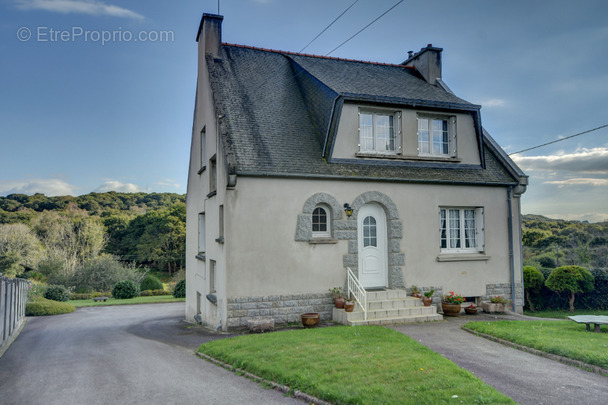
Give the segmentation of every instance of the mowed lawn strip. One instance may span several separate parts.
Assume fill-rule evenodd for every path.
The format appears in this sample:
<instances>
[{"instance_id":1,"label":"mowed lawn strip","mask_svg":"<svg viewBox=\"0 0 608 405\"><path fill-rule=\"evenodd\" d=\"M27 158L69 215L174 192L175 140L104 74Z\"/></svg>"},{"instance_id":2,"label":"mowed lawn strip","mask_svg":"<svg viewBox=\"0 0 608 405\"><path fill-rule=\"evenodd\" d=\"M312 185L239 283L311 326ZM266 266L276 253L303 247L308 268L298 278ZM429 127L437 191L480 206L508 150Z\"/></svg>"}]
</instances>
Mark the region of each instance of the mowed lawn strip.
<instances>
[{"instance_id":1,"label":"mowed lawn strip","mask_svg":"<svg viewBox=\"0 0 608 405\"><path fill-rule=\"evenodd\" d=\"M266 334L246 335L206 343L197 348L200 352L261 377L288 386L293 390L299 390L335 404L417 404L474 403L513 404L512 400L472 374L397 331L377 326L360 326L356 327L332 327L284 331Z\"/></svg>"},{"instance_id":2,"label":"mowed lawn strip","mask_svg":"<svg viewBox=\"0 0 608 405\"><path fill-rule=\"evenodd\" d=\"M182 302L186 300L183 298L176 298L171 295L162 295L158 296L141 296L129 299L120 299L108 298L107 301L93 301L93 299L81 300L70 300L69 303L77 307L105 306L114 305L123 305L142 304L159 303Z\"/></svg>"},{"instance_id":3,"label":"mowed lawn strip","mask_svg":"<svg viewBox=\"0 0 608 405\"><path fill-rule=\"evenodd\" d=\"M565 319L569 316L578 315L601 315L608 316L608 310L586 309L576 309L573 313L568 310L556 310L536 311L536 312L525 310L525 315L541 318Z\"/></svg>"},{"instance_id":4,"label":"mowed lawn strip","mask_svg":"<svg viewBox=\"0 0 608 405\"><path fill-rule=\"evenodd\" d=\"M608 325L601 325L601 333L587 332L585 324L579 324L569 320L564 321L541 320L537 321L505 321L485 322L478 321L468 323L463 327L479 332L506 340L524 346L584 362L593 365L608 369Z\"/></svg>"}]
</instances>

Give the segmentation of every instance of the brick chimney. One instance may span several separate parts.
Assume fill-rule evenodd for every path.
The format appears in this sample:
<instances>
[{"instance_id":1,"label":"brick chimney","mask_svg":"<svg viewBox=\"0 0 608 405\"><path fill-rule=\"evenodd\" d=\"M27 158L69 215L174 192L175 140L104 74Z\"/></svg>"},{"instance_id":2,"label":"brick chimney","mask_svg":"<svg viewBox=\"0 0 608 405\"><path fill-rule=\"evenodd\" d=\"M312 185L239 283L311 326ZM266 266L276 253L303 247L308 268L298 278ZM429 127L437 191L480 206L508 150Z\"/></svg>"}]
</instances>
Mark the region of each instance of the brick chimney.
<instances>
[{"instance_id":1,"label":"brick chimney","mask_svg":"<svg viewBox=\"0 0 608 405\"><path fill-rule=\"evenodd\" d=\"M405 66L414 67L423 77L427 82L433 85L437 85L437 79L442 79L442 69L441 54L443 49L435 47L431 44L428 44L427 47L423 48L417 53L411 52L413 51L408 52L408 59L401 64Z\"/></svg>"},{"instance_id":2,"label":"brick chimney","mask_svg":"<svg viewBox=\"0 0 608 405\"><path fill-rule=\"evenodd\" d=\"M204 13L200 24L196 40L199 44L199 50L202 41L202 46L204 50L204 53L211 53L214 57L218 57L221 44L221 26L224 16Z\"/></svg>"}]
</instances>

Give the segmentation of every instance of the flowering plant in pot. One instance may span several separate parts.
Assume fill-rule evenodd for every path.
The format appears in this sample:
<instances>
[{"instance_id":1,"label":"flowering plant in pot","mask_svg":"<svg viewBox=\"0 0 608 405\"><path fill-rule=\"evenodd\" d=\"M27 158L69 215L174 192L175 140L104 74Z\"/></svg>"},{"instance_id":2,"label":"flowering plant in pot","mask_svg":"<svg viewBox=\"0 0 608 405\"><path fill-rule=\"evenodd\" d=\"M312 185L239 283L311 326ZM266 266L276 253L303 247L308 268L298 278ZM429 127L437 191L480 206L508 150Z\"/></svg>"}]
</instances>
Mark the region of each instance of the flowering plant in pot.
<instances>
[{"instance_id":1,"label":"flowering plant in pot","mask_svg":"<svg viewBox=\"0 0 608 405\"><path fill-rule=\"evenodd\" d=\"M445 316L459 316L461 309L461 304L466 301L464 297L456 294L452 291L450 291L449 294L443 296L442 303L442 308Z\"/></svg>"},{"instance_id":2,"label":"flowering plant in pot","mask_svg":"<svg viewBox=\"0 0 608 405\"><path fill-rule=\"evenodd\" d=\"M412 285L411 288L412 293L411 293L413 297L422 298L422 294L421 294L419 289L416 285Z\"/></svg>"},{"instance_id":3,"label":"flowering plant in pot","mask_svg":"<svg viewBox=\"0 0 608 405\"><path fill-rule=\"evenodd\" d=\"M354 308L356 304L356 299L352 296L348 296L350 297L346 298L344 306L345 312L353 312Z\"/></svg>"},{"instance_id":4,"label":"flowering plant in pot","mask_svg":"<svg viewBox=\"0 0 608 405\"><path fill-rule=\"evenodd\" d=\"M464 308L466 314L472 314L470 315L477 314L478 310L478 309L474 304L470 304L470 305Z\"/></svg>"},{"instance_id":5,"label":"flowering plant in pot","mask_svg":"<svg viewBox=\"0 0 608 405\"><path fill-rule=\"evenodd\" d=\"M482 301L482 305L484 312L493 313L504 313L506 305L511 303L511 301L499 295L489 297L489 301Z\"/></svg>"},{"instance_id":6,"label":"flowering plant in pot","mask_svg":"<svg viewBox=\"0 0 608 405\"><path fill-rule=\"evenodd\" d=\"M432 289L429 291L424 293L424 295L422 298L422 299L424 306L430 306L432 303L432 295L433 295L435 290L433 289Z\"/></svg>"},{"instance_id":7,"label":"flowering plant in pot","mask_svg":"<svg viewBox=\"0 0 608 405\"><path fill-rule=\"evenodd\" d=\"M328 290L334 299L334 303L336 308L343 308L345 303L345 300L343 294L343 288L341 287L335 287Z\"/></svg>"}]
</instances>

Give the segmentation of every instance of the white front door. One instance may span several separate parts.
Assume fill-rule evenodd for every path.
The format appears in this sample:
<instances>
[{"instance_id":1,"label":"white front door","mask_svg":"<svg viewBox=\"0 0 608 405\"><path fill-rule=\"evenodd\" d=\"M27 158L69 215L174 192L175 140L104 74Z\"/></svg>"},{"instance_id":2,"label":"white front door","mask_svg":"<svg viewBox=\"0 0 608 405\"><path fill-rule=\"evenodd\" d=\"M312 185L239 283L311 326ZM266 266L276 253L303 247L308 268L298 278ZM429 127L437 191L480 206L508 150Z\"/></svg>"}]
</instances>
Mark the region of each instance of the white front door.
<instances>
[{"instance_id":1,"label":"white front door","mask_svg":"<svg viewBox=\"0 0 608 405\"><path fill-rule=\"evenodd\" d=\"M384 211L378 204L366 204L359 210L358 217L358 250L359 280L364 288L376 288L387 287L387 258L388 254L387 247L387 231L386 216Z\"/></svg>"}]
</instances>

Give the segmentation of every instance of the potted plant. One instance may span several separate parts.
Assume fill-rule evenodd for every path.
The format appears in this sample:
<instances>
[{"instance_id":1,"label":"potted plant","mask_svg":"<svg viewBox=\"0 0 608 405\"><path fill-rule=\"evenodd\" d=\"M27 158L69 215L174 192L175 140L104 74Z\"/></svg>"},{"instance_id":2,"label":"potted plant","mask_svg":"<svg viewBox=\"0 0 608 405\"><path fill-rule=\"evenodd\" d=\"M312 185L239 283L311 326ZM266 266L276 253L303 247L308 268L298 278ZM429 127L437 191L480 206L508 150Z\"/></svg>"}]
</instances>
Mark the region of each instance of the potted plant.
<instances>
[{"instance_id":1,"label":"potted plant","mask_svg":"<svg viewBox=\"0 0 608 405\"><path fill-rule=\"evenodd\" d=\"M301 315L301 320L304 327L313 327L319 324L320 318L320 314L318 313L306 313Z\"/></svg>"},{"instance_id":2,"label":"potted plant","mask_svg":"<svg viewBox=\"0 0 608 405\"><path fill-rule=\"evenodd\" d=\"M356 299L352 296L348 296L350 297L346 298L344 306L345 312L353 312L356 303Z\"/></svg>"},{"instance_id":3,"label":"potted plant","mask_svg":"<svg viewBox=\"0 0 608 405\"><path fill-rule=\"evenodd\" d=\"M336 308L343 308L345 303L345 300L343 296L343 291L342 287L336 287L329 289L329 291L334 299L334 303Z\"/></svg>"},{"instance_id":4,"label":"potted plant","mask_svg":"<svg viewBox=\"0 0 608 405\"><path fill-rule=\"evenodd\" d=\"M422 298L422 299L424 306L430 306L432 303L432 295L433 295L435 290L433 289L432 289L429 291L424 293L424 295Z\"/></svg>"},{"instance_id":5,"label":"potted plant","mask_svg":"<svg viewBox=\"0 0 608 405\"><path fill-rule=\"evenodd\" d=\"M470 304L470 305L464 308L466 314L473 315L477 314L478 310L478 309L474 304Z\"/></svg>"},{"instance_id":6,"label":"potted plant","mask_svg":"<svg viewBox=\"0 0 608 405\"><path fill-rule=\"evenodd\" d=\"M484 312L491 313L504 313L506 305L510 303L509 300L499 295L490 297L489 301L482 301L482 307Z\"/></svg>"},{"instance_id":7,"label":"potted plant","mask_svg":"<svg viewBox=\"0 0 608 405\"><path fill-rule=\"evenodd\" d=\"M422 294L421 294L419 289L416 285L412 285L411 287L412 295L413 297L422 298Z\"/></svg>"},{"instance_id":8,"label":"potted plant","mask_svg":"<svg viewBox=\"0 0 608 405\"><path fill-rule=\"evenodd\" d=\"M461 311L461 303L465 302L465 298L459 295L457 295L451 290L448 295L444 295L442 301L442 308L444 315L449 316L458 316Z\"/></svg>"}]
</instances>

